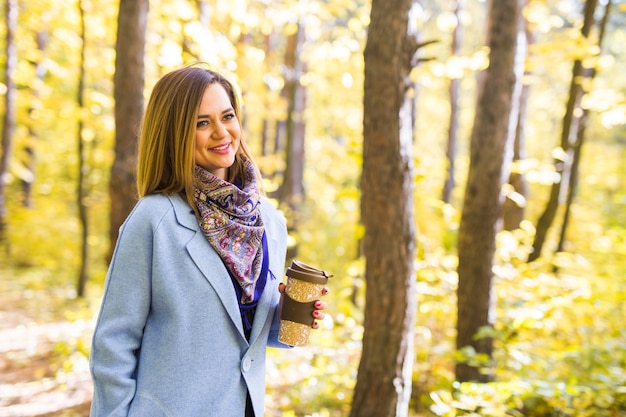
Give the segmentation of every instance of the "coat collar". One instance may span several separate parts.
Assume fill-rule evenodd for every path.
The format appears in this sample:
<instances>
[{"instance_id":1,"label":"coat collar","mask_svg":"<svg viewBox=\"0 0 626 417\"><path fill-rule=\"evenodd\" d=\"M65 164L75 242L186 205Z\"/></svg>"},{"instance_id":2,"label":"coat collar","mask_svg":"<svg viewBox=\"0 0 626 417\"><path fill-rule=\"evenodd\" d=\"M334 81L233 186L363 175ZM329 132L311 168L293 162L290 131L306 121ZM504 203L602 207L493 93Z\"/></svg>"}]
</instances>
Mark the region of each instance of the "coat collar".
<instances>
[{"instance_id":1,"label":"coat collar","mask_svg":"<svg viewBox=\"0 0 626 417\"><path fill-rule=\"evenodd\" d=\"M214 288L229 316L238 330L241 336L245 341L245 336L237 301L231 278L219 255L212 249L201 230L195 214L187 202L178 194L168 196L172 205L178 223L182 226L193 231L194 235L186 245L189 255L210 284ZM266 320L272 320L272 317L268 317L269 311L272 306L275 291L277 294L276 284L270 285L272 278L268 276L268 281L261 297L258 302L250 338L251 344L257 338L265 324ZM283 267L272 262L273 254L277 253L278 243L266 222L266 233L268 245L268 251L270 258L270 271ZM262 200L261 207L261 215L264 221L267 217ZM280 277L282 272L276 276Z\"/></svg>"}]
</instances>

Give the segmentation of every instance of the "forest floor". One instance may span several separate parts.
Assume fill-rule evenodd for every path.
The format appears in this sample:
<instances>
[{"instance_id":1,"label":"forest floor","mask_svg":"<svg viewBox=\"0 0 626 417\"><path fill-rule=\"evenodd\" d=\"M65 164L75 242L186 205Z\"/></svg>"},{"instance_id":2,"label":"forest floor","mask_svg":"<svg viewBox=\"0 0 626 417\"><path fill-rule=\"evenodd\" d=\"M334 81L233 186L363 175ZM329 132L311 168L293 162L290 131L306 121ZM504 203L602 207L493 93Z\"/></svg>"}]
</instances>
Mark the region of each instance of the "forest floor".
<instances>
[{"instance_id":1,"label":"forest floor","mask_svg":"<svg viewBox=\"0 0 626 417\"><path fill-rule=\"evenodd\" d=\"M91 318L86 319L82 316L94 316L86 313L85 306L87 302L75 300L57 289L52 290L37 281L23 282L5 271L0 271L3 275L0 281L0 417L88 417L92 391L86 349L93 326Z\"/></svg>"}]
</instances>

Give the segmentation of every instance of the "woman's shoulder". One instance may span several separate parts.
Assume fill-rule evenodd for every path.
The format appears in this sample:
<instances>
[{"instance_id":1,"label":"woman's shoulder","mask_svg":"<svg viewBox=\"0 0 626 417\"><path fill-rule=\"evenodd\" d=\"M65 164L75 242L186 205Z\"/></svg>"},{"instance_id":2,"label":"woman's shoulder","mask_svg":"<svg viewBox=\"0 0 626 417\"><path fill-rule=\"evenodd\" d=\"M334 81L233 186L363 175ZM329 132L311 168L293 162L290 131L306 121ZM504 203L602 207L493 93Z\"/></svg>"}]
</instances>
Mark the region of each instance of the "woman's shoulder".
<instances>
[{"instance_id":1,"label":"woman's shoulder","mask_svg":"<svg viewBox=\"0 0 626 417\"><path fill-rule=\"evenodd\" d=\"M140 240L153 238L158 235L166 239L171 239L174 235L182 230L194 230L199 227L192 210L186 202L177 195L167 195L155 194L142 197L137 203L120 228L120 236L124 236L128 239L138 239Z\"/></svg>"},{"instance_id":2,"label":"woman's shoulder","mask_svg":"<svg viewBox=\"0 0 626 417\"><path fill-rule=\"evenodd\" d=\"M155 217L159 217L163 214L171 210L172 210L172 204L169 197L167 195L157 194L152 194L143 197L138 201L132 212L133 215L138 214L144 216Z\"/></svg>"},{"instance_id":3,"label":"woman's shoulder","mask_svg":"<svg viewBox=\"0 0 626 417\"><path fill-rule=\"evenodd\" d=\"M173 205L169 196L158 194L153 194L142 197L137 203L125 221L125 225L131 224L142 225L151 224L153 227L157 225L169 214L173 212Z\"/></svg>"}]
</instances>

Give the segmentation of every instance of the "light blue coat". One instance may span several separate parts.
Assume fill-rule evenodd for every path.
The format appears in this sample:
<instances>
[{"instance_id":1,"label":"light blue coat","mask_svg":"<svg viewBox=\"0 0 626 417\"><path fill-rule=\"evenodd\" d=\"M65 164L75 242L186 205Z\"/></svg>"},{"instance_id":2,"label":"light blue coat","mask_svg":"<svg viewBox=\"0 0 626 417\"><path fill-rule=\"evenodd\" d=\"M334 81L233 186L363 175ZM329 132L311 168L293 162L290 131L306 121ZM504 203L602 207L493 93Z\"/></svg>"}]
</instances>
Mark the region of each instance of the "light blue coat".
<instances>
[{"instance_id":1,"label":"light blue coat","mask_svg":"<svg viewBox=\"0 0 626 417\"><path fill-rule=\"evenodd\" d=\"M106 280L104 297L94 334L90 361L94 387L91 417L115 416L150 417L243 417L247 392L249 391L256 417L262 417L264 412L266 346L287 347L277 342L278 322L276 310L280 296L277 287L284 274L286 246L286 230L284 218L267 200L262 200L260 207L265 226L270 257L269 267L275 279L269 274L265 290L258 303L249 344L245 337L235 292L231 279L220 258L205 238L189 205L179 196L151 195L140 200L122 227Z\"/></svg>"}]
</instances>

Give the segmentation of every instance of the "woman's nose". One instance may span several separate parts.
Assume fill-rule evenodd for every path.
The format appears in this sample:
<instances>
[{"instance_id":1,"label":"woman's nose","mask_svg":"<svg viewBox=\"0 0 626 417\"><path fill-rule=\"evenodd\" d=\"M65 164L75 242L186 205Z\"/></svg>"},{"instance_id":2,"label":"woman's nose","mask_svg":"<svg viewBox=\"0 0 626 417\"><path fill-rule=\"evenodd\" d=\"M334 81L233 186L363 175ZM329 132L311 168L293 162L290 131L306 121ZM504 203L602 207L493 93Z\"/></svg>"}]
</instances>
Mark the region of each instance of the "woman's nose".
<instances>
[{"instance_id":1,"label":"woman's nose","mask_svg":"<svg viewBox=\"0 0 626 417\"><path fill-rule=\"evenodd\" d=\"M228 136L228 131L224 125L220 123L217 123L213 132L213 136L219 139Z\"/></svg>"}]
</instances>

